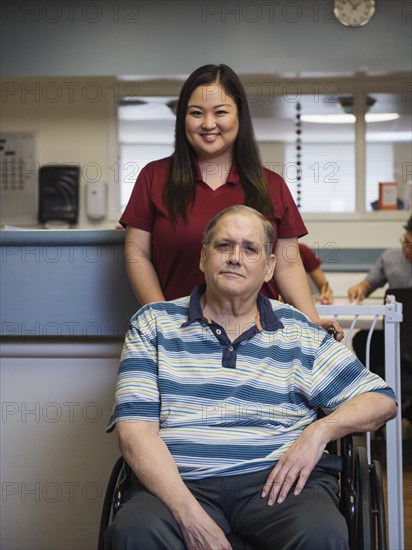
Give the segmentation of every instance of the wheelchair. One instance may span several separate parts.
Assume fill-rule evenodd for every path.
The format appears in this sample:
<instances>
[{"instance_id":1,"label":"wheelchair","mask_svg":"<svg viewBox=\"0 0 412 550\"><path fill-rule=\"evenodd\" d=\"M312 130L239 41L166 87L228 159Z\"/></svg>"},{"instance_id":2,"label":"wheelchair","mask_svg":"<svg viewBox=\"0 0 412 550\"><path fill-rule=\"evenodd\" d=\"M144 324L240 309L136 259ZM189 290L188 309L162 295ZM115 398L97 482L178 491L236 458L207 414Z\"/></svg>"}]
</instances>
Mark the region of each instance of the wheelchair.
<instances>
[{"instance_id":1,"label":"wheelchair","mask_svg":"<svg viewBox=\"0 0 412 550\"><path fill-rule=\"evenodd\" d=\"M387 538L382 474L379 461L374 460L369 465L366 450L363 446L354 446L354 435L348 435L337 442L333 442L328 448L337 470L340 472L340 510L347 522L349 534L349 544L351 550L387 550ZM98 538L98 550L103 550L104 546L103 540L105 531L116 514L123 504L124 495L132 479L132 473L131 469L123 457L119 457L112 470L108 483L103 503ZM234 550L253 550L253 548L237 534L232 533L227 537Z\"/></svg>"}]
</instances>

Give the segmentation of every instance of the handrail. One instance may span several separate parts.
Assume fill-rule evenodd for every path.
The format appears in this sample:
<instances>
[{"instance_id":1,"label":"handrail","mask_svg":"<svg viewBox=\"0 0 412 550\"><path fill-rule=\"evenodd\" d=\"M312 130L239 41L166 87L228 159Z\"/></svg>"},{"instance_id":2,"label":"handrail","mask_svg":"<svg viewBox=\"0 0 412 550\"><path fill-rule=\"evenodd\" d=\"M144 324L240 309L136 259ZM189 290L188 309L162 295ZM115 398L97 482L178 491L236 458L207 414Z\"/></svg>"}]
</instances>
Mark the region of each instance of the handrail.
<instances>
[{"instance_id":1,"label":"handrail","mask_svg":"<svg viewBox=\"0 0 412 550\"><path fill-rule=\"evenodd\" d=\"M398 399L401 397L400 354L400 324L403 320L402 309L402 304L396 301L394 295L387 295L385 305L315 305L320 317L331 317L339 322L339 316L353 317L349 330L345 338L345 345L349 348L355 327L360 319L371 321L366 345L366 368L370 367L370 345L372 336L379 318L383 318L384 328L385 358L385 381L393 388ZM387 487L388 503L388 514L389 548L394 550L404 548L403 484L402 455L402 421L400 411L396 418L387 423L386 428ZM368 436L368 453L370 456L370 440Z\"/></svg>"}]
</instances>

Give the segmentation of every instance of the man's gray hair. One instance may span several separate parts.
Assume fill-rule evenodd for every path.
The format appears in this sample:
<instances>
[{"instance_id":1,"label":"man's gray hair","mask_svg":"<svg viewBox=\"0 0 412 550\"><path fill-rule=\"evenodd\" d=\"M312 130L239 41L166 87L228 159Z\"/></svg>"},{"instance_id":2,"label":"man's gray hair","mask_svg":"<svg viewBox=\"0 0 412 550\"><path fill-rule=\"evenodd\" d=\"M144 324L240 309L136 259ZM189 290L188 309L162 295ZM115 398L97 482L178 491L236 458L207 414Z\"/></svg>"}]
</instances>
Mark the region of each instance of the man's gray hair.
<instances>
[{"instance_id":1,"label":"man's gray hair","mask_svg":"<svg viewBox=\"0 0 412 550\"><path fill-rule=\"evenodd\" d=\"M236 205L225 208L211 219L205 229L202 244L206 246L211 244L214 237L215 229L218 222L226 215L239 213L242 214L251 214L256 216L261 222L264 233L264 246L266 257L269 257L273 250L275 238L275 231L271 223L258 211L246 205Z\"/></svg>"}]
</instances>

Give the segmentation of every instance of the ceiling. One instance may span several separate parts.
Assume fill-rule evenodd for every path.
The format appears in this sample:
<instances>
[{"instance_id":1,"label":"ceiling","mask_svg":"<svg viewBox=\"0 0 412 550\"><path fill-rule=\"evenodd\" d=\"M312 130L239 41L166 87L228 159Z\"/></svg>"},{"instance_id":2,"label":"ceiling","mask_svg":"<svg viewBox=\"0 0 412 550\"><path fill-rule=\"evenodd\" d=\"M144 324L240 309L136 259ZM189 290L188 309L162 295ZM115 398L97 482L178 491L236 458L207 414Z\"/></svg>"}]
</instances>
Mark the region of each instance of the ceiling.
<instances>
[{"instance_id":1,"label":"ceiling","mask_svg":"<svg viewBox=\"0 0 412 550\"><path fill-rule=\"evenodd\" d=\"M288 0L244 2L240 1L208 2L201 0L147 1L131 2L123 0L115 1L75 2L38 0L5 3L1 18L0 68L2 76L111 76L132 75L152 78L188 74L195 68L206 63L227 63L238 73L278 75L300 78L311 76L350 76L360 71L370 74L383 74L412 70L410 2L402 0L376 0L376 13L367 25L357 28L344 27L334 18L332 0L302 0L295 2Z\"/></svg>"}]
</instances>

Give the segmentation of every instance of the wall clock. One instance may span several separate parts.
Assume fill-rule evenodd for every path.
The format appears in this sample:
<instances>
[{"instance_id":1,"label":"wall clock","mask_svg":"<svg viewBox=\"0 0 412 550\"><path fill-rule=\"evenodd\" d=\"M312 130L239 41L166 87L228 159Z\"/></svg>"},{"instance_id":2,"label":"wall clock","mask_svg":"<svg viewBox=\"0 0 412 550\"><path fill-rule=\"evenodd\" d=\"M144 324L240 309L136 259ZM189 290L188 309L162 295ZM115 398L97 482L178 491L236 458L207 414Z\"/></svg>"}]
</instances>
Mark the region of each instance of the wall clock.
<instances>
[{"instance_id":1,"label":"wall clock","mask_svg":"<svg viewBox=\"0 0 412 550\"><path fill-rule=\"evenodd\" d=\"M346 26L357 27L367 24L373 16L375 12L375 0L334 0L334 14L339 22Z\"/></svg>"}]
</instances>

